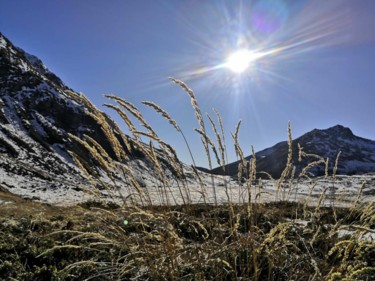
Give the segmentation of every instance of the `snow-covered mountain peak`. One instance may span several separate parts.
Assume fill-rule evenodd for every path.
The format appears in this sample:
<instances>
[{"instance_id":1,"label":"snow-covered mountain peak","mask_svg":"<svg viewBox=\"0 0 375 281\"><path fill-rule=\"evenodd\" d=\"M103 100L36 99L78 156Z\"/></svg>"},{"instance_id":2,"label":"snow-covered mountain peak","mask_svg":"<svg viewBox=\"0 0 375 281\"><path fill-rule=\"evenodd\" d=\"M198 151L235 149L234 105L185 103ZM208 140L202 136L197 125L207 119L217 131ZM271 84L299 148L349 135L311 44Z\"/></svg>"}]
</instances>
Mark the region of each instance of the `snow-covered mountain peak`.
<instances>
[{"instance_id":1,"label":"snow-covered mountain peak","mask_svg":"<svg viewBox=\"0 0 375 281\"><path fill-rule=\"evenodd\" d=\"M355 136L354 135L350 128L345 127L341 125L337 125L326 129L315 129L305 135L308 135L310 138L310 135L314 136L329 136L333 138L339 137L346 138L352 138Z\"/></svg>"}]
</instances>

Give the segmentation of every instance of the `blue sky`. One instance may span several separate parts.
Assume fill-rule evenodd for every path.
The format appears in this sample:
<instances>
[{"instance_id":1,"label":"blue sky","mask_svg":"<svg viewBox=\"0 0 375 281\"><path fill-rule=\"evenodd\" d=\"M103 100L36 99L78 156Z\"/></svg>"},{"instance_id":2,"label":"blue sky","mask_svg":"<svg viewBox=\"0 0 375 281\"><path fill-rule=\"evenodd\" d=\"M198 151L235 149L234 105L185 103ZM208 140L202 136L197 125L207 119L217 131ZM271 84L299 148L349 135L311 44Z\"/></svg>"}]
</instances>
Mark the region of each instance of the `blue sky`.
<instances>
[{"instance_id":1,"label":"blue sky","mask_svg":"<svg viewBox=\"0 0 375 281\"><path fill-rule=\"evenodd\" d=\"M292 123L294 138L315 128L323 129L338 124L350 127L355 134L375 140L374 122L375 118L375 16L375 0L261 0L257 1L233 0L113 0L109 1L99 0L82 1L0 0L0 31L16 45L37 56L71 88L88 96L96 106L110 113L115 118L115 114L102 107L106 100L102 94L114 94L126 99L140 107L146 118L156 129L160 136L175 147L183 161L190 163L186 148L180 136L162 119L151 110L142 107L141 101L148 100L156 102L170 113L186 134L198 165L207 166L199 137L193 130L198 127L188 96L177 86L167 80L171 76L184 80L194 91L202 112L214 115L212 108L218 109L223 118L230 161L236 160L229 133L234 131L238 120L242 119L240 142L246 155L250 154L252 144L257 152L287 138L287 121ZM231 52L245 47L255 52L268 54L253 62L247 71L239 75L222 66Z\"/></svg>"}]
</instances>

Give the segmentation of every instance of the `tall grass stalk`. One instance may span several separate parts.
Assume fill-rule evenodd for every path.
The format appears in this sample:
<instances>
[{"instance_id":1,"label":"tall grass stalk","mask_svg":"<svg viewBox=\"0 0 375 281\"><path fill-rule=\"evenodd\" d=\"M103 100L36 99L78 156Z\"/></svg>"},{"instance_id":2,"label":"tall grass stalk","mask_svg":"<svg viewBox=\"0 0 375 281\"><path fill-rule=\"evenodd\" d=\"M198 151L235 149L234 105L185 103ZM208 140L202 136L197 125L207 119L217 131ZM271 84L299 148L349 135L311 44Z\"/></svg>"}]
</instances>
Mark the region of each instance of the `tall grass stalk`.
<instances>
[{"instance_id":1,"label":"tall grass stalk","mask_svg":"<svg viewBox=\"0 0 375 281\"><path fill-rule=\"evenodd\" d=\"M177 84L189 95L191 102L192 105L195 111L195 115L198 122L200 128L198 129L205 135L207 135L203 118L201 111L194 93L183 81L170 77L170 80L176 84ZM206 138L202 137L204 138L201 138L207 157L209 169L212 170L212 162L209 149L209 143L208 143ZM214 195L215 205L217 205L217 197L215 187L214 177L212 175L211 178L211 185Z\"/></svg>"},{"instance_id":2,"label":"tall grass stalk","mask_svg":"<svg viewBox=\"0 0 375 281\"><path fill-rule=\"evenodd\" d=\"M280 190L284 181L288 176L292 170L292 162L293 152L293 148L292 143L293 145L292 137L292 133L291 124L289 120L288 125L288 140L287 144L288 146L288 150L287 161L284 169L281 174L279 179L277 182L277 192L276 194L277 198L278 198ZM286 190L283 190L283 198L284 196L284 191Z\"/></svg>"}]
</instances>

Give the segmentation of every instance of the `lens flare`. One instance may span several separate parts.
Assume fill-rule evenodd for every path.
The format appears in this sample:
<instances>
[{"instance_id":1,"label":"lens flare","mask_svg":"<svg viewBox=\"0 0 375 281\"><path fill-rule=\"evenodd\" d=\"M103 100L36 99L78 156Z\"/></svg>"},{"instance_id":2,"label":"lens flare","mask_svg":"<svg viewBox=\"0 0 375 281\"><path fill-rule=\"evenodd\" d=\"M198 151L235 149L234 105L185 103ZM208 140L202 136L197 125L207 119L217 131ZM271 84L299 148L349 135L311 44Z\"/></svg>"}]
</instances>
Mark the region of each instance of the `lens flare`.
<instances>
[{"instance_id":1,"label":"lens flare","mask_svg":"<svg viewBox=\"0 0 375 281\"><path fill-rule=\"evenodd\" d=\"M288 11L286 5L283 0L265 0L263 1L258 1L254 6L252 10L251 23L254 29L261 34L268 35L273 33L280 29L284 24L288 17Z\"/></svg>"}]
</instances>

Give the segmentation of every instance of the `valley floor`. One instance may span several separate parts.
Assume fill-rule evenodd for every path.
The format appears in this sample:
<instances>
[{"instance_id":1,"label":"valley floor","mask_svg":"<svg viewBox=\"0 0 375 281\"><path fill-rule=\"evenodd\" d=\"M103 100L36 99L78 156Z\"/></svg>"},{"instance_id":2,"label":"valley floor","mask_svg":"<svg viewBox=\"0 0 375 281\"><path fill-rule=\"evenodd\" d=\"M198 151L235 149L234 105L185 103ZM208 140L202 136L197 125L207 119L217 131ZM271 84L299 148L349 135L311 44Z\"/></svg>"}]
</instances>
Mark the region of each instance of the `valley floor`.
<instances>
[{"instance_id":1,"label":"valley floor","mask_svg":"<svg viewBox=\"0 0 375 281\"><path fill-rule=\"evenodd\" d=\"M121 205L125 199L126 203L134 202L141 205L170 205L193 204L225 204L229 202L236 204L248 203L249 197L248 191L251 191L250 199L252 203L264 203L282 201L294 202L311 205L350 207L354 204L363 203L368 203L375 200L375 174L352 176L346 176L342 175L304 179L287 180L280 183L276 180L258 180L250 185L240 184L229 177L211 176L205 173L201 173L201 184L193 179L192 171L185 182L170 181L166 184L151 178L140 175L138 179L141 188L139 192L122 181L116 181L114 186L112 181L105 177L102 182L93 183L88 180L84 181L80 180L75 183L71 180L67 182L54 182L35 179L13 174L9 176L5 172L0 170L3 181L0 185L0 188L29 199L36 201L63 206L75 205L83 202L105 200ZM0 206L5 203L5 198L0 197ZM92 188L95 184L99 189ZM143 199L139 196L143 192Z\"/></svg>"}]
</instances>

